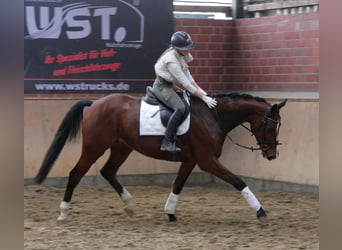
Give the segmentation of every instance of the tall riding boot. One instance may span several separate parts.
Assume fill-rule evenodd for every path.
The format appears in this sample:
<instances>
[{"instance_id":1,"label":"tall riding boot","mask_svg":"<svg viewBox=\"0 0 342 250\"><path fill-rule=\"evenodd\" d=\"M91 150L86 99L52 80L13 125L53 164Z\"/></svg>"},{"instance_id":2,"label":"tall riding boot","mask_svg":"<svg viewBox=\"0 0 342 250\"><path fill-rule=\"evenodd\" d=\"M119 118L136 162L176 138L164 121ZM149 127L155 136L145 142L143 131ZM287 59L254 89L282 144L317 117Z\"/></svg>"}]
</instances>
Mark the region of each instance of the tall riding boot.
<instances>
[{"instance_id":1,"label":"tall riding boot","mask_svg":"<svg viewBox=\"0 0 342 250\"><path fill-rule=\"evenodd\" d=\"M177 131L178 125L180 124L182 117L183 114L178 110L176 110L171 116L168 122L166 129L165 135L161 145L160 150L165 151L172 151L170 152L176 151L180 151L180 148L176 147L176 144L174 140L174 137Z\"/></svg>"}]
</instances>

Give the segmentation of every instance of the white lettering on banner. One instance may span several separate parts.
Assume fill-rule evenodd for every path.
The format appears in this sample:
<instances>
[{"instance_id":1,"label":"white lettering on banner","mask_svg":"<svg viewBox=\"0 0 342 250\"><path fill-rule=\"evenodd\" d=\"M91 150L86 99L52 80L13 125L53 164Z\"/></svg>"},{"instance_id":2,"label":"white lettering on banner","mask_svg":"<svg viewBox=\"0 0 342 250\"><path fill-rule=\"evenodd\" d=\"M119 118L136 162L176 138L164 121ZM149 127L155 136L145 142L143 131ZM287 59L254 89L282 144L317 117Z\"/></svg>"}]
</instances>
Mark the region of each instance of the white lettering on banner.
<instances>
[{"instance_id":1,"label":"white lettering on banner","mask_svg":"<svg viewBox=\"0 0 342 250\"><path fill-rule=\"evenodd\" d=\"M96 9L94 13L94 16L101 16L101 22L106 25L101 25L101 39L104 40L109 40L110 38L110 15L115 15L117 10L117 8L105 8L101 9Z\"/></svg>"},{"instance_id":2,"label":"white lettering on banner","mask_svg":"<svg viewBox=\"0 0 342 250\"><path fill-rule=\"evenodd\" d=\"M48 90L63 91L78 91L80 90L85 91L89 90L106 91L111 90L127 91L130 89L130 85L125 83L121 82L117 84L114 84L103 82L96 84L90 84L82 82L80 83L74 84L68 83L54 84L46 83L48 84L42 83L35 83L34 86L35 86L35 90L40 91Z\"/></svg>"},{"instance_id":3,"label":"white lettering on banner","mask_svg":"<svg viewBox=\"0 0 342 250\"><path fill-rule=\"evenodd\" d=\"M78 4L79 8L64 6L66 7L54 7L54 17L50 19L49 12L49 7L43 6L39 7L39 29L37 26L35 15L35 7L31 6L26 6L25 10L26 12L26 20L28 33L30 34L27 38L35 39L40 38L47 38L56 39L60 37L63 23L65 23L68 28L78 28L81 30L75 31L66 30L66 32L68 39L80 39L88 37L91 33L91 22L88 20L76 20L80 17L91 17L89 7L80 7L85 5ZM117 10L116 6L108 8L96 9L93 16L101 16L101 40L109 40L110 19L110 15L115 15Z\"/></svg>"},{"instance_id":4,"label":"white lettering on banner","mask_svg":"<svg viewBox=\"0 0 342 250\"><path fill-rule=\"evenodd\" d=\"M123 22L128 22L127 19L123 20L120 20L119 26L114 30L111 24L118 22L118 19L113 22L113 18L118 14L119 7L105 6L97 6L82 2L75 3L66 5L62 7L32 6L25 6L25 20L28 34L23 38L28 39L59 39L64 31L66 35L67 39L81 39L86 38L92 34L92 29L99 29L91 24L95 19L100 20L100 39L118 44L125 44L125 42L141 43L143 42L144 26L144 16L135 6L120 0L116 1L128 8L122 11L126 11L129 10L133 12L137 20L135 24L135 32L130 32L136 36L132 41L125 40L128 33L127 27L124 26L132 27L132 19L129 20L129 26ZM122 46L126 48L131 46Z\"/></svg>"},{"instance_id":5,"label":"white lettering on banner","mask_svg":"<svg viewBox=\"0 0 342 250\"><path fill-rule=\"evenodd\" d=\"M76 20L74 19L80 16L90 16L90 12L89 9L85 8L79 8L81 9L70 10L66 15L65 20L66 18L66 23L69 28L78 28L82 29L79 31L66 31L67 37L70 39L81 39L87 37L91 32L91 26L89 21L87 20Z\"/></svg>"}]
</instances>

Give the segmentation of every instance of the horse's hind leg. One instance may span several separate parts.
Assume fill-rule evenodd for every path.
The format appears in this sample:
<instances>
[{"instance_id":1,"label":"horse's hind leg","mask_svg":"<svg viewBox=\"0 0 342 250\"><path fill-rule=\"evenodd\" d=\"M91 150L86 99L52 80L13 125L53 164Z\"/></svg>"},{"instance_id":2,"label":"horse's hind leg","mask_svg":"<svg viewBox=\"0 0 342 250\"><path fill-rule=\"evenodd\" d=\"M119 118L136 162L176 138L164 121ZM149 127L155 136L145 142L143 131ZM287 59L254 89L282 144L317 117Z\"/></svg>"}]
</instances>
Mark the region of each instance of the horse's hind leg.
<instances>
[{"instance_id":1,"label":"horse's hind leg","mask_svg":"<svg viewBox=\"0 0 342 250\"><path fill-rule=\"evenodd\" d=\"M98 152L94 151L89 151L82 150L82 153L79 160L73 169L70 171L67 185L63 200L60 205L60 214L57 220L60 221L65 220L70 206L70 202L75 188L78 184L83 176L84 176L91 166L103 153Z\"/></svg>"},{"instance_id":2,"label":"horse's hind leg","mask_svg":"<svg viewBox=\"0 0 342 250\"><path fill-rule=\"evenodd\" d=\"M212 174L229 183L242 193L242 195L252 209L256 211L256 216L259 221L263 224L267 224L268 222L266 214L257 198L255 196L243 180L239 177L235 175L227 169L216 159L215 160L198 165L202 170L206 171Z\"/></svg>"},{"instance_id":3,"label":"horse's hind leg","mask_svg":"<svg viewBox=\"0 0 342 250\"><path fill-rule=\"evenodd\" d=\"M194 168L196 164L197 163L185 163L183 162L180 167L178 171L177 175L173 182L172 189L172 191L169 196L166 202L164 209L168 216L170 222L171 221L176 221L175 210L176 204L178 200L179 195L182 190L185 183L188 177Z\"/></svg>"},{"instance_id":4,"label":"horse's hind leg","mask_svg":"<svg viewBox=\"0 0 342 250\"><path fill-rule=\"evenodd\" d=\"M123 201L126 205L124 209L129 216L133 216L133 208L132 197L128 191L123 187L117 179L116 176L118 169L127 158L132 151L133 150L121 142L117 142L114 146L111 147L111 151L109 159L100 171L102 175L111 185L117 192L120 196Z\"/></svg>"}]
</instances>

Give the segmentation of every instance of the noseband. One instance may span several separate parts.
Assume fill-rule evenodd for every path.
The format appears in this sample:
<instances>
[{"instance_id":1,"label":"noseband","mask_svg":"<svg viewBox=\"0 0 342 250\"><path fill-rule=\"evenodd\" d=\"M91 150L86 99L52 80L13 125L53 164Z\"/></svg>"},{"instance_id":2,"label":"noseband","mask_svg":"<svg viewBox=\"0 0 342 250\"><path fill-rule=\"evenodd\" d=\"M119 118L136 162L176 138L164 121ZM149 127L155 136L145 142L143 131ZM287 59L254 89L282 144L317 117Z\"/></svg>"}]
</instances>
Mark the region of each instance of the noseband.
<instances>
[{"instance_id":1,"label":"noseband","mask_svg":"<svg viewBox=\"0 0 342 250\"><path fill-rule=\"evenodd\" d=\"M271 108L270 104L265 111L264 117L257 129L253 130L252 130L244 125L245 124L239 124L243 127L254 135L255 135L255 132L259 131L261 128L263 131L263 140L257 142L258 148L250 147L242 145L234 141L233 140L227 133L227 137L236 145L243 148L248 149L252 151L259 150L261 150L266 153L270 148L269 145L283 145L277 140L273 141L269 141L265 140L266 136L266 126L267 122L273 122L277 124L277 135L279 134L279 130L281 125L281 123L279 120L275 120L268 116L270 112Z\"/></svg>"}]
</instances>

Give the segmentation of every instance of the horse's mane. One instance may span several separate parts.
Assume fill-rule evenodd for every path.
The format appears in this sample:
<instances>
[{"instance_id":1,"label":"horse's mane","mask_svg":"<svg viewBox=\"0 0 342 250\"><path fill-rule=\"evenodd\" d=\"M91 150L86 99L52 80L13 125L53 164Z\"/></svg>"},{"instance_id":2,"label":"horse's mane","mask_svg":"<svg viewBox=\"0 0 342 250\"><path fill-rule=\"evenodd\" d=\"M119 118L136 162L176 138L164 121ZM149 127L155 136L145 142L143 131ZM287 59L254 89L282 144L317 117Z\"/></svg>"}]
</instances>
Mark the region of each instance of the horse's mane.
<instances>
[{"instance_id":1,"label":"horse's mane","mask_svg":"<svg viewBox=\"0 0 342 250\"><path fill-rule=\"evenodd\" d=\"M236 92L232 92L228 93L224 93L214 94L213 97L216 98L228 97L234 99L240 98L248 100L255 100L259 102L267 103L267 101L263 98L257 96L253 96L249 94Z\"/></svg>"}]
</instances>

